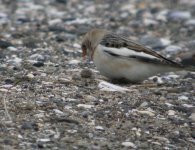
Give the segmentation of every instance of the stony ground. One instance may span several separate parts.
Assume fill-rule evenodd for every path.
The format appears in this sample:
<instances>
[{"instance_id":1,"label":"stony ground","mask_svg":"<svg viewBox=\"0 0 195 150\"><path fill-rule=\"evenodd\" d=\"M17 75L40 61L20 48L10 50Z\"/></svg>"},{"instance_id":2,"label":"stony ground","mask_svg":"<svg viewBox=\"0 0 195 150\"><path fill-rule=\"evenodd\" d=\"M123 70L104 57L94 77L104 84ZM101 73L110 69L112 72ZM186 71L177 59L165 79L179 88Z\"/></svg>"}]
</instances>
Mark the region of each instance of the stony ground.
<instances>
[{"instance_id":1,"label":"stony ground","mask_svg":"<svg viewBox=\"0 0 195 150\"><path fill-rule=\"evenodd\" d=\"M0 121L0 149L5 150L37 149L98 150L132 149L147 150L156 149L173 150L195 150L195 73L186 71L165 74L153 77L139 84L114 84L100 75L92 63L82 61L80 45L83 34L90 29L95 27L107 29L127 36L134 40L151 47L158 52L171 59L190 65L195 65L195 0L189 0L138 0L122 0L118 1L106 0L41 0L0 0Z\"/></svg>"}]
</instances>

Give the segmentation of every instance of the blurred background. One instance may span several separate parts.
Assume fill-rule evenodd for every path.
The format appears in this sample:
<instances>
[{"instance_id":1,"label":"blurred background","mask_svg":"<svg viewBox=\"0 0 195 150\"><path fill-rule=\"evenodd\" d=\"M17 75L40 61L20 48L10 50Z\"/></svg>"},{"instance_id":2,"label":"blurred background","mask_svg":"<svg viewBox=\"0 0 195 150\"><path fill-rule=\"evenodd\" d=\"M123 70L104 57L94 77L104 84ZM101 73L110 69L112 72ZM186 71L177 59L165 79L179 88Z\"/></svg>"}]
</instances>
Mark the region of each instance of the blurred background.
<instances>
[{"instance_id":1,"label":"blurred background","mask_svg":"<svg viewBox=\"0 0 195 150\"><path fill-rule=\"evenodd\" d=\"M54 42L67 44L74 43L80 43L81 36L92 28L104 28L127 36L134 40L151 47L160 52L168 57L172 57L179 61L181 61L186 64L195 65L195 48L194 50L195 44L195 0L134 0L122 0L118 1L106 0L46 0L42 1L38 0L0 0L0 39L4 41L10 42L10 44L19 46L23 45L27 46L37 46L37 44L51 44ZM1 42L1 48L6 46Z\"/></svg>"}]
</instances>

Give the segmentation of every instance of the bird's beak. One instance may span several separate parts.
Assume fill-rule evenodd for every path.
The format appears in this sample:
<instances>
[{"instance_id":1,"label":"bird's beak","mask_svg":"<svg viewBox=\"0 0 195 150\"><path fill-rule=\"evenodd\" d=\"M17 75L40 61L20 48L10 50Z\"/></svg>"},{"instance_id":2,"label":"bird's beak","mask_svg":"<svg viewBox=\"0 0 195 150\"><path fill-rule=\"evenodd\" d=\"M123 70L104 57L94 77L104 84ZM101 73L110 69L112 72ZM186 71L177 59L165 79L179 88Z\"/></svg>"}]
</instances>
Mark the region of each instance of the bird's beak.
<instances>
[{"instance_id":1,"label":"bird's beak","mask_svg":"<svg viewBox=\"0 0 195 150\"><path fill-rule=\"evenodd\" d=\"M86 58L85 56L87 55L87 49L85 48L82 49L82 56L84 61Z\"/></svg>"},{"instance_id":2,"label":"bird's beak","mask_svg":"<svg viewBox=\"0 0 195 150\"><path fill-rule=\"evenodd\" d=\"M86 48L82 48L82 54L83 60L86 60L87 50ZM92 50L87 53L89 53L88 57L89 56L90 61L93 61L94 50Z\"/></svg>"}]
</instances>

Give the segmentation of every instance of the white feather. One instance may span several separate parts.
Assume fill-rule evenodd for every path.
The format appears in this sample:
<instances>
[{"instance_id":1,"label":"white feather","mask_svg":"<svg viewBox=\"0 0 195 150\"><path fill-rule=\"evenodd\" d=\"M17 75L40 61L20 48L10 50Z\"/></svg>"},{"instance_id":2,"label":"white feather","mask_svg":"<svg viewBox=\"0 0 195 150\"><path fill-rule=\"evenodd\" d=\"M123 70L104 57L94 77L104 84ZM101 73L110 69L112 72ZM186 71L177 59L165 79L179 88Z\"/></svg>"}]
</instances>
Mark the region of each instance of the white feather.
<instances>
[{"instance_id":1,"label":"white feather","mask_svg":"<svg viewBox=\"0 0 195 150\"><path fill-rule=\"evenodd\" d=\"M118 55L123 56L129 57L132 56L139 56L149 58L154 58L158 59L158 58L152 55L144 53L145 52L139 52L126 48L122 47L124 48L116 48L106 47L101 45L101 47L102 49Z\"/></svg>"}]
</instances>

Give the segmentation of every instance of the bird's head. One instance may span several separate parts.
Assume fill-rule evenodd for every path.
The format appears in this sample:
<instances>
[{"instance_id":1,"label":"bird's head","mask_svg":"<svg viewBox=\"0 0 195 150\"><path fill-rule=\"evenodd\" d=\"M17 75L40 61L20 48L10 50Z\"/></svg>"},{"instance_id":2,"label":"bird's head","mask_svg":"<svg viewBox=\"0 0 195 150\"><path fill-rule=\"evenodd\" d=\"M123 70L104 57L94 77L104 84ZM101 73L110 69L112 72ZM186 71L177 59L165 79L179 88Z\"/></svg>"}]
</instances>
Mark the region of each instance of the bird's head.
<instances>
[{"instance_id":1,"label":"bird's head","mask_svg":"<svg viewBox=\"0 0 195 150\"><path fill-rule=\"evenodd\" d=\"M91 59L89 60L93 60L93 58L94 52L98 45L101 41L104 36L107 32L106 30L98 29L93 29L88 32L86 34L83 39L82 43L81 47L82 45L82 55L84 59L86 55Z\"/></svg>"}]
</instances>

